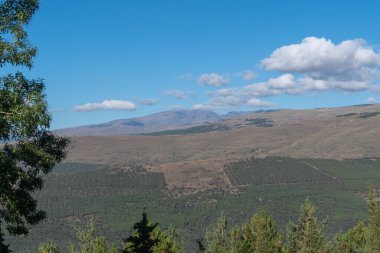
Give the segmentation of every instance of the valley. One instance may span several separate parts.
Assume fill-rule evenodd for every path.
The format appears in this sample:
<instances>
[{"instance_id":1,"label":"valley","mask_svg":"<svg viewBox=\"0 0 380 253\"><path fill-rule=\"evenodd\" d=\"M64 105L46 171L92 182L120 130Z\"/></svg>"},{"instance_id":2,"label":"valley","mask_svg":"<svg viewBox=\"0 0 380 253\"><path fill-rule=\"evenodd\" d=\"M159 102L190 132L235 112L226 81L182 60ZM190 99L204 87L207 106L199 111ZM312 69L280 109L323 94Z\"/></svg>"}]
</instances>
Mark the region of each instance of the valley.
<instances>
[{"instance_id":1,"label":"valley","mask_svg":"<svg viewBox=\"0 0 380 253\"><path fill-rule=\"evenodd\" d=\"M188 251L192 252L209 224L214 223L223 212L232 223L238 224L249 217L254 211L265 207L278 222L283 231L288 222L295 219L301 205L307 196L316 204L319 217L328 217L328 235L353 226L357 221L366 219L367 210L364 198L367 187L371 184L380 189L380 131L380 105L361 106L308 110L284 110L248 114L238 117L215 121L179 130L167 130L139 135L107 136L73 136L67 159L48 176L43 190L37 195L40 207L48 212L47 220L33 228L29 237L18 240L20 251L37 246L33 243L50 238L62 246L74 239L76 227L85 225L90 219L95 219L100 231L107 239L120 245L143 211L147 212L153 221L158 220L164 229L174 225L185 239Z\"/></svg>"}]
</instances>

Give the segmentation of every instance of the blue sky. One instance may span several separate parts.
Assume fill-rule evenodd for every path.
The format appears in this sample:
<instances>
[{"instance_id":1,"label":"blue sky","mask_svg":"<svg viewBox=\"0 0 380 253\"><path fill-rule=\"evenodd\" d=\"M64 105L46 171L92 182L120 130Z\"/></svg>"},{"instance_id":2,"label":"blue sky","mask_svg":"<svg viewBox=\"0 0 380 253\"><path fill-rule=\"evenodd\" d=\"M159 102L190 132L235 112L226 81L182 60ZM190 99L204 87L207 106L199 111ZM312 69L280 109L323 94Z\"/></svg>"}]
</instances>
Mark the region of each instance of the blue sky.
<instances>
[{"instance_id":1,"label":"blue sky","mask_svg":"<svg viewBox=\"0 0 380 253\"><path fill-rule=\"evenodd\" d=\"M380 64L379 1L263 0L259 1L245 0L162 0L62 1L41 0L40 9L28 27L31 42L40 49L32 70L21 69L30 77L43 77L46 82L49 106L53 116L52 128L58 128L109 121L114 119L134 117L175 108L208 108L221 113L234 110L255 110L261 108L309 108L348 105L380 101L378 84Z\"/></svg>"}]
</instances>

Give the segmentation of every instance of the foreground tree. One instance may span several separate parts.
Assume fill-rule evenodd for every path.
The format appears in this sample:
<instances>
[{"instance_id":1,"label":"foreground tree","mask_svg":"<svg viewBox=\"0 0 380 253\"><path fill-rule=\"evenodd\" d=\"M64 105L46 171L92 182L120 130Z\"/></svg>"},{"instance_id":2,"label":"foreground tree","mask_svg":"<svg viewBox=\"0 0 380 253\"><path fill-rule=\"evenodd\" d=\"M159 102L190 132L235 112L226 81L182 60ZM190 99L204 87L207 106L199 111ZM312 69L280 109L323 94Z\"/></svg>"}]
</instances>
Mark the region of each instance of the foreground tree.
<instances>
[{"instance_id":1,"label":"foreground tree","mask_svg":"<svg viewBox=\"0 0 380 253\"><path fill-rule=\"evenodd\" d=\"M377 203L374 190L372 186L369 188L367 200L368 210L369 208L369 214L368 227L365 232L365 236L366 244L365 242L364 252L368 253L373 252L380 252L380 210L377 204Z\"/></svg>"},{"instance_id":2,"label":"foreground tree","mask_svg":"<svg viewBox=\"0 0 380 253\"><path fill-rule=\"evenodd\" d=\"M158 223L153 224L149 221L145 212L142 215L142 220L138 222L133 226L135 230L132 235L124 240L125 246L122 252L125 253L179 253L183 252L183 246L181 240L178 239L178 236L174 229L170 229L168 233L161 231L158 227Z\"/></svg>"},{"instance_id":3,"label":"foreground tree","mask_svg":"<svg viewBox=\"0 0 380 253\"><path fill-rule=\"evenodd\" d=\"M93 221L92 221L88 224L87 228L82 230L80 228L77 232L77 237L79 241L79 245L77 246L73 244L70 245L69 248L70 253L117 253L118 251L115 245L109 245L105 239L104 237L97 237L95 234L95 225Z\"/></svg>"},{"instance_id":4,"label":"foreground tree","mask_svg":"<svg viewBox=\"0 0 380 253\"><path fill-rule=\"evenodd\" d=\"M43 187L43 176L51 171L55 165L63 160L65 156L65 149L68 144L68 139L54 136L49 130L51 117L47 110L47 106L44 83L41 79L31 80L27 79L18 71L16 74L0 77L0 215L0 248L5 252L9 251L4 244L2 228L6 228L10 235L28 235L27 225L33 225L45 218L45 213L37 208L37 203L32 194ZM36 53L36 48L32 47L28 41L24 27L31 19L38 7L38 0L5 0L0 3L0 67L9 64L16 66L32 67L32 60ZM13 39L7 39L10 34Z\"/></svg>"},{"instance_id":5,"label":"foreground tree","mask_svg":"<svg viewBox=\"0 0 380 253\"><path fill-rule=\"evenodd\" d=\"M206 231L205 237L207 244L205 251L205 252L210 253L226 253L230 251L231 244L230 237L231 239L230 231L229 231L226 217L223 214L222 216L218 218L216 225L213 227L208 228ZM233 245L236 249L238 246L239 248L237 235L238 231L234 230L233 231Z\"/></svg>"},{"instance_id":6,"label":"foreground tree","mask_svg":"<svg viewBox=\"0 0 380 253\"><path fill-rule=\"evenodd\" d=\"M207 229L206 234L207 248L202 252L213 253L276 253L287 252L281 235L277 230L275 223L268 213L262 210L260 210L252 216L250 220L242 225L241 229L235 227L231 230L228 229L227 222L225 216L221 216L214 227Z\"/></svg>"},{"instance_id":7,"label":"foreground tree","mask_svg":"<svg viewBox=\"0 0 380 253\"><path fill-rule=\"evenodd\" d=\"M345 233L338 233L328 247L328 252L331 253L349 253L364 252L364 248L366 243L366 239L365 236L367 228L365 226L363 222L359 222L356 226L349 230Z\"/></svg>"},{"instance_id":8,"label":"foreground tree","mask_svg":"<svg viewBox=\"0 0 380 253\"><path fill-rule=\"evenodd\" d=\"M324 230L327 221L318 221L318 219L315 215L315 208L308 198L302 206L300 215L298 219L298 223L290 223L288 227L288 240L289 248L290 252L299 253L322 253L326 251L326 246Z\"/></svg>"},{"instance_id":9,"label":"foreground tree","mask_svg":"<svg viewBox=\"0 0 380 253\"><path fill-rule=\"evenodd\" d=\"M245 244L248 245L248 250L245 252L275 253L279 253L284 251L284 243L281 236L277 230L276 224L272 218L266 211L260 210L252 216L250 222L243 225L243 237L246 242Z\"/></svg>"},{"instance_id":10,"label":"foreground tree","mask_svg":"<svg viewBox=\"0 0 380 253\"><path fill-rule=\"evenodd\" d=\"M57 246L51 241L48 241L45 243L40 244L38 251L38 253L60 253L60 252Z\"/></svg>"}]
</instances>

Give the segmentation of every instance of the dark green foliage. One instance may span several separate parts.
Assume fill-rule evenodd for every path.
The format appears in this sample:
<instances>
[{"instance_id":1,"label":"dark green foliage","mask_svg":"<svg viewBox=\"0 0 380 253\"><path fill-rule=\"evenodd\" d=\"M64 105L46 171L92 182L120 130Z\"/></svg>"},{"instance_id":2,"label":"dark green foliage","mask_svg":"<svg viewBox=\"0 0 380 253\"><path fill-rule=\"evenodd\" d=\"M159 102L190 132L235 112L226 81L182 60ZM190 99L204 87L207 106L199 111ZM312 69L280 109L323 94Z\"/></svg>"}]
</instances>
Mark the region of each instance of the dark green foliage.
<instances>
[{"instance_id":1,"label":"dark green foliage","mask_svg":"<svg viewBox=\"0 0 380 253\"><path fill-rule=\"evenodd\" d=\"M38 253L60 253L59 248L50 240L45 243L40 244L40 245L38 249Z\"/></svg>"},{"instance_id":2,"label":"dark green foliage","mask_svg":"<svg viewBox=\"0 0 380 253\"><path fill-rule=\"evenodd\" d=\"M153 224L149 221L145 212L142 215L142 220L134 225L135 232L129 237L124 240L125 246L123 253L152 253L154 245L158 244L158 239L152 236L153 232L158 225L157 223Z\"/></svg>"},{"instance_id":3,"label":"dark green foliage","mask_svg":"<svg viewBox=\"0 0 380 253\"><path fill-rule=\"evenodd\" d=\"M230 251L231 245L230 237L230 233L229 229L227 225L227 220L226 218L223 214L222 216L218 218L216 225L213 227L208 228L206 231L205 236L207 243L206 251L204 252L211 253L226 253Z\"/></svg>"},{"instance_id":4,"label":"dark green foliage","mask_svg":"<svg viewBox=\"0 0 380 253\"><path fill-rule=\"evenodd\" d=\"M206 247L203 252L212 253L276 253L286 252L286 248L281 236L277 229L273 220L267 213L262 210L260 210L252 216L250 220L242 225L241 230L237 227L230 229L227 225L226 217L222 215L218 220L215 226L207 229L205 236L207 243Z\"/></svg>"},{"instance_id":5,"label":"dark green foliage","mask_svg":"<svg viewBox=\"0 0 380 253\"><path fill-rule=\"evenodd\" d=\"M362 252L364 251L364 247L366 243L365 235L366 231L366 228L363 222L359 222L356 226L344 233L339 232L335 237L330 245L328 245L328 252L335 253L357 253Z\"/></svg>"},{"instance_id":6,"label":"dark green foliage","mask_svg":"<svg viewBox=\"0 0 380 253\"><path fill-rule=\"evenodd\" d=\"M11 235L28 234L27 224L33 225L42 220L45 216L44 212L37 210L36 201L31 194L43 187L43 176L50 172L56 164L63 160L65 156L64 150L68 143L67 139L61 137L57 137L47 130L50 122L50 116L47 111L47 106L43 89L43 83L39 81L29 81L24 78L20 72L14 76L10 75L0 79L0 111L7 113L1 114L0 125L0 130L1 140L5 141L0 153L0 220L6 223L7 229ZM17 141L10 144L6 141Z\"/></svg>"},{"instance_id":7,"label":"dark green foliage","mask_svg":"<svg viewBox=\"0 0 380 253\"><path fill-rule=\"evenodd\" d=\"M249 125L253 125L259 127L273 127L274 124L272 120L268 118L255 118L253 119L245 119L246 122L249 122Z\"/></svg>"},{"instance_id":8,"label":"dark green foliage","mask_svg":"<svg viewBox=\"0 0 380 253\"><path fill-rule=\"evenodd\" d=\"M160 221L160 226L165 229L173 225L184 237L186 252L195 252L197 248L197 240L203 237L205 228L214 222L223 210L231 225L235 224L239 226L261 207L266 208L277 224L279 231L285 231L289 220L296 221L298 217L299 208L305 200L306 196L310 197L318 208L317 213L318 217L329 217L329 222L326 228L326 236L331 239L338 230L346 231L356 225L358 221L367 219L367 207L364 199L367 189L368 181L372 180L377 190L380 185L380 158L364 158L349 160L301 159L337 178L336 180L310 182L310 181L284 184L280 177L277 184L259 185L239 187L239 192L234 194L220 189L212 189L192 194L182 195L182 189L167 190L163 185L165 179L162 173L143 172L139 169L132 169L134 176L129 177L129 172L123 169L108 169L92 170L89 165L84 164L84 173L78 166L78 172L72 171L68 173L54 173L47 175L43 190L37 195L39 208L48 211L48 216L45 221L32 228L30 235L26 238L12 238L6 237L14 252L27 252L28 247L37 248L39 242L51 238L60 246L61 252L65 252L67 242L75 240L71 227L76 225L75 220L86 220L89 215L94 216L100 224L99 232L113 242L119 241L121 236L129 232L135 221L140 220L142 210L146 209L152 220ZM257 172L248 170L246 177ZM269 166L273 162L269 159L262 162L267 161ZM266 171L269 175L277 170ZM139 175L145 173L149 175Z\"/></svg>"},{"instance_id":9,"label":"dark green foliage","mask_svg":"<svg viewBox=\"0 0 380 253\"><path fill-rule=\"evenodd\" d=\"M158 228L158 223L153 224L149 221L145 212L142 215L142 220L134 225L135 230L132 235L124 240L125 246L123 252L126 253L168 253L172 252L174 253L179 252L175 241L172 237L161 232Z\"/></svg>"},{"instance_id":10,"label":"dark green foliage","mask_svg":"<svg viewBox=\"0 0 380 253\"><path fill-rule=\"evenodd\" d=\"M232 185L237 186L259 185L276 184L312 183L324 182L333 180L332 178L321 172L316 170L307 164L297 159L278 157L269 157L262 159L245 159L226 165L224 169Z\"/></svg>"},{"instance_id":11,"label":"dark green foliage","mask_svg":"<svg viewBox=\"0 0 380 253\"><path fill-rule=\"evenodd\" d=\"M364 119L372 117L379 115L380 115L380 112L366 112L362 113L349 113L335 116L338 117L345 117L356 116L354 117Z\"/></svg>"},{"instance_id":12,"label":"dark green foliage","mask_svg":"<svg viewBox=\"0 0 380 253\"><path fill-rule=\"evenodd\" d=\"M38 0L5 0L0 5L0 34L3 34L0 37L0 67L7 63L14 65L24 65L30 67L32 66L32 58L36 55L37 49L31 45L27 39L27 34L24 29L24 25L28 24L38 7ZM11 35L13 40L7 40L5 35Z\"/></svg>"},{"instance_id":13,"label":"dark green foliage","mask_svg":"<svg viewBox=\"0 0 380 253\"><path fill-rule=\"evenodd\" d=\"M109 166L102 164L80 163L70 162L69 162L63 162L55 166L53 172L56 173L73 173L84 172L95 171L99 170L104 169Z\"/></svg>"},{"instance_id":14,"label":"dark green foliage","mask_svg":"<svg viewBox=\"0 0 380 253\"><path fill-rule=\"evenodd\" d=\"M279 253L284 251L284 243L282 237L278 231L277 232L277 227L274 221L271 217L266 211L261 210L253 215L249 223L243 224L242 229L243 240L247 241L244 244L248 246L245 252L270 253Z\"/></svg>"},{"instance_id":15,"label":"dark green foliage","mask_svg":"<svg viewBox=\"0 0 380 253\"><path fill-rule=\"evenodd\" d=\"M11 235L25 235L29 233L28 225L34 225L45 218L45 212L37 209L37 202L32 195L43 187L43 176L50 172L56 164L63 160L65 156L65 149L68 144L68 139L54 136L49 130L51 117L47 110L46 96L44 92L45 86L41 79L31 80L26 79L21 72L0 77L0 140L2 144L0 148L0 227L3 225ZM32 67L32 59L36 53L36 48L32 47L28 41L24 26L28 24L38 7L38 0L5 0L0 5L0 68L7 63L16 66L22 65ZM0 247L5 247L1 240Z\"/></svg>"},{"instance_id":16,"label":"dark green foliage","mask_svg":"<svg viewBox=\"0 0 380 253\"><path fill-rule=\"evenodd\" d=\"M380 112L364 112L366 113L362 113L357 116L357 118L361 118L363 119L373 117L379 115L380 115Z\"/></svg>"},{"instance_id":17,"label":"dark green foliage","mask_svg":"<svg viewBox=\"0 0 380 253\"><path fill-rule=\"evenodd\" d=\"M305 202L301 208L301 212L298 219L298 223L291 222L288 227L288 238L289 248L290 252L295 253L322 253L326 251L326 247L325 236L324 230L326 225L326 221L319 222L315 214L315 208L308 198Z\"/></svg>"},{"instance_id":18,"label":"dark green foliage","mask_svg":"<svg viewBox=\"0 0 380 253\"><path fill-rule=\"evenodd\" d=\"M195 134L212 132L217 131L226 131L231 129L227 126L221 124L215 123L209 123L209 124L198 126L183 129L171 130L156 132L150 133L145 135L159 136L164 135L178 135Z\"/></svg>"},{"instance_id":19,"label":"dark green foliage","mask_svg":"<svg viewBox=\"0 0 380 253\"><path fill-rule=\"evenodd\" d=\"M95 225L93 221L91 221L87 226L87 228L82 230L78 229L77 233L77 237L79 241L79 244L77 248L74 244L70 244L69 249L70 253L116 253L118 252L116 247L113 243L112 245L108 245L108 244L104 237L99 237L95 236ZM51 252L54 253L56 252Z\"/></svg>"},{"instance_id":20,"label":"dark green foliage","mask_svg":"<svg viewBox=\"0 0 380 253\"><path fill-rule=\"evenodd\" d=\"M380 252L380 210L377 204L373 187L371 186L369 189L367 201L369 212L368 227L365 234L366 243L364 248L364 252L368 253L373 252Z\"/></svg>"},{"instance_id":21,"label":"dark green foliage","mask_svg":"<svg viewBox=\"0 0 380 253\"><path fill-rule=\"evenodd\" d=\"M163 232L162 232L157 226L153 232L152 237L158 241L158 243L157 244L153 246L153 253L180 253L184 252L182 241L182 239L175 229L171 227L167 233Z\"/></svg>"},{"instance_id":22,"label":"dark green foliage","mask_svg":"<svg viewBox=\"0 0 380 253\"><path fill-rule=\"evenodd\" d=\"M183 248L182 243L179 236L173 228L169 229L169 233L162 232L158 227L158 223L153 224L149 221L145 212L142 215L142 220L134 224L134 230L133 234L124 240L125 245L122 252L127 253L183 253Z\"/></svg>"},{"instance_id":23,"label":"dark green foliage","mask_svg":"<svg viewBox=\"0 0 380 253\"><path fill-rule=\"evenodd\" d=\"M5 244L4 235L1 230L1 224L0 226L0 252L3 253L8 253L13 252L9 249L9 245L7 245Z\"/></svg>"}]
</instances>

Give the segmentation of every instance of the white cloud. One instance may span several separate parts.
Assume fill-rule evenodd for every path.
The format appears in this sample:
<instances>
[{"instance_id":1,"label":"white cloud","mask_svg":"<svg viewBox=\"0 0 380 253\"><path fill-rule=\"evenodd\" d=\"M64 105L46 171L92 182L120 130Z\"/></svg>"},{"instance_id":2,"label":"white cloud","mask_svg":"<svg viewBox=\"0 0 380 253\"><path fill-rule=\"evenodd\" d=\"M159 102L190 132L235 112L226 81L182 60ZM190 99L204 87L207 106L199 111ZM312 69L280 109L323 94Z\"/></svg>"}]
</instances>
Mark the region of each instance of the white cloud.
<instances>
[{"instance_id":1,"label":"white cloud","mask_svg":"<svg viewBox=\"0 0 380 253\"><path fill-rule=\"evenodd\" d=\"M204 104L196 104L192 106L192 109L197 110L204 110L211 109L211 106Z\"/></svg>"},{"instance_id":2,"label":"white cloud","mask_svg":"<svg viewBox=\"0 0 380 253\"><path fill-rule=\"evenodd\" d=\"M271 107L277 105L273 103L272 102L260 100L260 99L253 98L249 100L248 100L246 104L246 105L256 107Z\"/></svg>"},{"instance_id":3,"label":"white cloud","mask_svg":"<svg viewBox=\"0 0 380 253\"><path fill-rule=\"evenodd\" d=\"M132 102L124 100L108 100L108 99L101 102L95 103L87 103L82 105L78 105L74 107L74 110L80 112L86 112L102 110L125 110L127 111L136 110L136 105Z\"/></svg>"},{"instance_id":4,"label":"white cloud","mask_svg":"<svg viewBox=\"0 0 380 253\"><path fill-rule=\"evenodd\" d=\"M255 72L251 70L247 70L243 71L237 74L237 76L241 77L242 79L246 81L250 81L256 78L257 76Z\"/></svg>"},{"instance_id":5,"label":"white cloud","mask_svg":"<svg viewBox=\"0 0 380 253\"><path fill-rule=\"evenodd\" d=\"M154 105L159 103L159 100L157 99L145 99L140 102L144 105Z\"/></svg>"},{"instance_id":6,"label":"white cloud","mask_svg":"<svg viewBox=\"0 0 380 253\"><path fill-rule=\"evenodd\" d=\"M358 92L363 91L380 92L380 53L361 39L348 40L335 44L330 40L324 38L308 37L297 44L293 44L281 47L277 49L267 58L261 61L261 66L268 71L275 71L280 72L279 76L271 78L265 81L252 83L244 86L235 88L221 88L217 90L209 91L205 94L210 98L206 103L194 105L197 108L244 106L274 106L276 105L268 101L261 100L260 98L278 95L297 95L309 92L340 91L347 92ZM202 75L198 80L199 83L211 86L218 87L228 83L228 79L214 73ZM247 80L255 78L255 72L247 70L233 75ZM373 104L376 100L372 98L367 101Z\"/></svg>"},{"instance_id":7,"label":"white cloud","mask_svg":"<svg viewBox=\"0 0 380 253\"><path fill-rule=\"evenodd\" d=\"M202 74L198 79L198 83L204 85L215 87L217 87L225 85L229 83L230 81L229 79L223 76L216 73L211 73L209 74Z\"/></svg>"},{"instance_id":8,"label":"white cloud","mask_svg":"<svg viewBox=\"0 0 380 253\"><path fill-rule=\"evenodd\" d=\"M379 74L378 68L380 65L380 55L363 40L359 39L342 41L340 44L335 44L330 40L323 38L307 37L299 44L294 44L281 47L277 49L271 54L269 58L263 59L261 63L265 70L273 70L283 72L293 72L306 74L315 79L334 79L343 81L352 80L357 80L359 81L371 79Z\"/></svg>"},{"instance_id":9,"label":"white cloud","mask_svg":"<svg viewBox=\"0 0 380 253\"><path fill-rule=\"evenodd\" d=\"M217 95L225 97L227 96L231 96L233 94L234 90L232 89L222 88L224 89L220 89L215 92Z\"/></svg>"},{"instance_id":10,"label":"white cloud","mask_svg":"<svg viewBox=\"0 0 380 253\"><path fill-rule=\"evenodd\" d=\"M377 100L375 98L371 97L370 96L367 100L368 103L372 104L376 104L377 102Z\"/></svg>"},{"instance_id":11,"label":"white cloud","mask_svg":"<svg viewBox=\"0 0 380 253\"><path fill-rule=\"evenodd\" d=\"M166 90L162 92L164 95L174 97L179 100L183 100L189 97L196 99L196 95L191 91L185 91L179 90L175 89L177 90Z\"/></svg>"}]
</instances>

